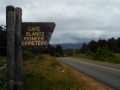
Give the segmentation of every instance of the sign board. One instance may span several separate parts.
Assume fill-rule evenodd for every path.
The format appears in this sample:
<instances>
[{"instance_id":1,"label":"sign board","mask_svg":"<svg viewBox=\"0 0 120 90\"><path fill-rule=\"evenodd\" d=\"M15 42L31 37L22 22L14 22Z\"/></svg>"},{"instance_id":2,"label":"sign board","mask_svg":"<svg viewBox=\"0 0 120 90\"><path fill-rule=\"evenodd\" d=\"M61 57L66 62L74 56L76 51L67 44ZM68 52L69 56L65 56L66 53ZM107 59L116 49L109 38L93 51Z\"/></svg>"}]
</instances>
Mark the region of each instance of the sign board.
<instances>
[{"instance_id":1,"label":"sign board","mask_svg":"<svg viewBox=\"0 0 120 90\"><path fill-rule=\"evenodd\" d=\"M47 44L48 45L50 40L55 27L55 23L53 22L22 22L21 26L22 30L21 32L22 36L22 49L25 50L45 50L47 48Z\"/></svg>"}]
</instances>

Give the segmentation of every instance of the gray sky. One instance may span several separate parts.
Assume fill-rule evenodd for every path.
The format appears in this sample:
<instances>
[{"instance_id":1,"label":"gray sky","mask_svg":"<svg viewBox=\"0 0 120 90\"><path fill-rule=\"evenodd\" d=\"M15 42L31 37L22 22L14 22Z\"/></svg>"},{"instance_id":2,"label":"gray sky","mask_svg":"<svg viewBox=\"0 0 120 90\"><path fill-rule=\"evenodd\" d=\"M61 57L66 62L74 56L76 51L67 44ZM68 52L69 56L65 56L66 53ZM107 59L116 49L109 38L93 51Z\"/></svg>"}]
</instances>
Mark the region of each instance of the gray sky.
<instances>
[{"instance_id":1,"label":"gray sky","mask_svg":"<svg viewBox=\"0 0 120 90\"><path fill-rule=\"evenodd\" d=\"M88 42L93 39L96 40L100 38L105 39L112 38L110 37L118 38L120 35L120 1L118 0L0 0L0 25L5 25L6 21L6 6L11 5L12 5L15 7L21 7L22 9L22 21L25 22L54 22L56 23L56 27L53 34L50 42L51 44L56 43L58 44L63 43L71 43Z\"/></svg>"}]
</instances>

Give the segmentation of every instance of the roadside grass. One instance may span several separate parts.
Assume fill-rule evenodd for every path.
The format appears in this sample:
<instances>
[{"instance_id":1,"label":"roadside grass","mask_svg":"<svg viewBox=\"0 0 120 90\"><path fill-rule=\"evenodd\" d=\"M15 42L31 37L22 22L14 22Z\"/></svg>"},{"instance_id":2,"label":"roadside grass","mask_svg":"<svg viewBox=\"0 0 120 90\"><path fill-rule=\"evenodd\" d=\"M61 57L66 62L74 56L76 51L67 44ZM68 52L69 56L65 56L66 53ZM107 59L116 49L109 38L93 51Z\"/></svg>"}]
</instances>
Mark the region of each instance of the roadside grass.
<instances>
[{"instance_id":1,"label":"roadside grass","mask_svg":"<svg viewBox=\"0 0 120 90\"><path fill-rule=\"evenodd\" d=\"M4 77L0 77L0 90L7 90L6 85L6 74ZM5 64L7 60L5 59L8 59L4 56L0 56L0 68L3 67L3 61ZM3 68L1 71L0 69L0 76L5 72Z\"/></svg>"},{"instance_id":2,"label":"roadside grass","mask_svg":"<svg viewBox=\"0 0 120 90\"><path fill-rule=\"evenodd\" d=\"M1 76L4 72L4 70L0 70L0 90L7 90L6 85L6 75L5 75L1 77Z\"/></svg>"},{"instance_id":3,"label":"roadside grass","mask_svg":"<svg viewBox=\"0 0 120 90\"><path fill-rule=\"evenodd\" d=\"M0 90L7 90L6 83L6 76L4 77L1 78L0 76Z\"/></svg>"},{"instance_id":4,"label":"roadside grass","mask_svg":"<svg viewBox=\"0 0 120 90\"><path fill-rule=\"evenodd\" d=\"M6 87L7 86L4 86L0 85L0 90L7 90Z\"/></svg>"},{"instance_id":5,"label":"roadside grass","mask_svg":"<svg viewBox=\"0 0 120 90\"><path fill-rule=\"evenodd\" d=\"M95 60L93 56L86 56L86 54L80 54L78 55L73 55L72 57L78 58L82 58L90 60L100 61L112 63L116 64L120 64L120 54L115 54L115 57L113 58L108 58L110 57L103 59L105 60L97 60L99 59Z\"/></svg>"},{"instance_id":6,"label":"roadside grass","mask_svg":"<svg viewBox=\"0 0 120 90\"><path fill-rule=\"evenodd\" d=\"M92 57L87 57L86 54L79 54L77 55L73 55L70 57L81 58L92 60Z\"/></svg>"},{"instance_id":7,"label":"roadside grass","mask_svg":"<svg viewBox=\"0 0 120 90\"><path fill-rule=\"evenodd\" d=\"M4 72L3 68L1 71L0 69L0 74L1 76Z\"/></svg>"},{"instance_id":8,"label":"roadside grass","mask_svg":"<svg viewBox=\"0 0 120 90\"><path fill-rule=\"evenodd\" d=\"M30 60L24 61L23 62L23 90L89 90L91 89L84 84L86 83L84 83L79 80L78 81L76 76L75 78L70 71L61 65L61 64L56 58L49 55L45 55L45 54L43 55L39 55L34 57L36 58Z\"/></svg>"},{"instance_id":9,"label":"roadside grass","mask_svg":"<svg viewBox=\"0 0 120 90\"><path fill-rule=\"evenodd\" d=\"M7 59L5 56L0 56L0 67L2 67L2 63L6 63Z\"/></svg>"},{"instance_id":10,"label":"roadside grass","mask_svg":"<svg viewBox=\"0 0 120 90\"><path fill-rule=\"evenodd\" d=\"M75 70L64 64L57 60L58 59L49 55L44 54L40 55L42 54L36 56L29 59L27 57L27 61L24 57L23 62L23 90L95 90L100 87L98 86L97 88L95 83L95 85L84 76L83 76L80 74ZM2 78L0 81L0 90L6 90L6 85L2 82L6 82L6 78ZM82 55L81 54L82 58L86 56ZM105 89L101 89L99 90L103 90ZM1 71L0 71L1 73L3 72Z\"/></svg>"},{"instance_id":11,"label":"roadside grass","mask_svg":"<svg viewBox=\"0 0 120 90\"><path fill-rule=\"evenodd\" d=\"M6 56L0 56L0 60L2 60L6 61L7 57L6 59Z\"/></svg>"}]
</instances>

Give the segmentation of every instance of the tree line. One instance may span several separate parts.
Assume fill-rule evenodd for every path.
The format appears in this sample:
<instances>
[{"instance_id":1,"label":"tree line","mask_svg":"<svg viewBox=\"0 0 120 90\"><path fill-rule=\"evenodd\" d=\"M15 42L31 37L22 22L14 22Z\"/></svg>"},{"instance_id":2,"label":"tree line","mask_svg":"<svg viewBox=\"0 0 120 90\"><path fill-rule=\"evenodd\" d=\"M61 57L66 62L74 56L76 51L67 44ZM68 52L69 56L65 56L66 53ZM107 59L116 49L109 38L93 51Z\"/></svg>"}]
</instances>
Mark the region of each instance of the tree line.
<instances>
[{"instance_id":1,"label":"tree line","mask_svg":"<svg viewBox=\"0 0 120 90\"><path fill-rule=\"evenodd\" d=\"M88 44L84 43L83 43L82 47L80 49L80 53L85 53L89 50L90 50L95 53L96 52L98 48L108 47L110 50L111 51L115 53L120 53L120 37L119 37L116 39L112 37L112 38L107 39L109 40L101 39L97 40L99 41L91 40Z\"/></svg>"},{"instance_id":2,"label":"tree line","mask_svg":"<svg viewBox=\"0 0 120 90\"><path fill-rule=\"evenodd\" d=\"M109 48L110 50L111 51L115 53L120 53L120 37L119 37L116 39L112 37L112 38L107 39L109 40L101 39L97 40L99 41L91 40L88 44L84 43L83 44L79 51L81 53L87 53L88 50L92 51L94 53L96 52L98 48L103 48L105 46ZM6 56L7 54L7 38L6 27L2 25L0 27L0 56ZM59 44L58 44L55 46L53 46L49 44L47 49L46 50L41 52L41 51L36 52L32 51L32 52L36 54L39 53L43 53L50 54L52 56L63 56L65 49L63 52L62 46Z\"/></svg>"},{"instance_id":3,"label":"tree line","mask_svg":"<svg viewBox=\"0 0 120 90\"><path fill-rule=\"evenodd\" d=\"M6 27L2 25L0 27L0 56L6 56L7 54L7 36Z\"/></svg>"},{"instance_id":4,"label":"tree line","mask_svg":"<svg viewBox=\"0 0 120 90\"><path fill-rule=\"evenodd\" d=\"M57 46L53 46L50 44L48 44L48 46L46 50L41 53L51 54L49 55L53 56L57 56L55 57L63 56L63 50L61 45L59 44L55 45Z\"/></svg>"}]
</instances>

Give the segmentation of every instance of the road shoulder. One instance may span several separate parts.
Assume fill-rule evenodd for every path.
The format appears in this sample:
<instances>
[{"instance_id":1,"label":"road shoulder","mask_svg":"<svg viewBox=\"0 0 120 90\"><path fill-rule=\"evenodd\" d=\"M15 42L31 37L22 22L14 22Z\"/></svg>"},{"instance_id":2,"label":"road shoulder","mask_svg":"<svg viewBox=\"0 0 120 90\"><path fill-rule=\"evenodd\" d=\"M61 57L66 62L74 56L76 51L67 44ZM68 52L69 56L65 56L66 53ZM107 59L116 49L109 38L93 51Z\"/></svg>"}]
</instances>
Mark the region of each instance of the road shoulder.
<instances>
[{"instance_id":1,"label":"road shoulder","mask_svg":"<svg viewBox=\"0 0 120 90\"><path fill-rule=\"evenodd\" d=\"M92 90L115 90L111 88L95 80L80 72L69 66L61 61L57 59L62 65L64 67L67 69L71 70L70 71L73 76L74 77L78 79L76 80L79 80L85 83L86 83L87 86Z\"/></svg>"}]
</instances>

